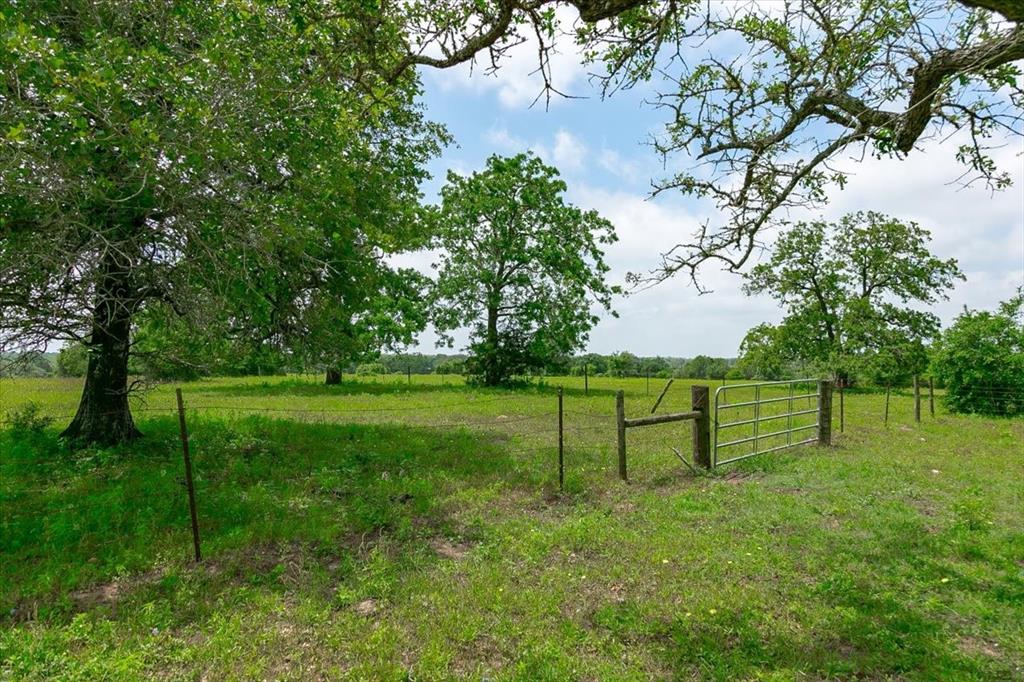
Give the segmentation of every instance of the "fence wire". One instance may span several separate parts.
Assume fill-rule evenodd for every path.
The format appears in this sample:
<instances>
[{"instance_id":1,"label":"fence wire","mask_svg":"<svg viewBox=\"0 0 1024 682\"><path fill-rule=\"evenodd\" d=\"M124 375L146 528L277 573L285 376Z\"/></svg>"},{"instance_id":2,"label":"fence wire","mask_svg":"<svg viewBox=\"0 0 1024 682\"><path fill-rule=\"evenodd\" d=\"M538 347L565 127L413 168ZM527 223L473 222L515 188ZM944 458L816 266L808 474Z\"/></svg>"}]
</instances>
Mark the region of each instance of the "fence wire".
<instances>
[{"instance_id":1,"label":"fence wire","mask_svg":"<svg viewBox=\"0 0 1024 682\"><path fill-rule=\"evenodd\" d=\"M502 477L502 483L546 490L556 489L559 436L557 405L553 392L530 404L525 413L505 395L453 399L444 395L435 402L415 405L347 406L307 408L247 404L185 393L185 411L190 437L195 491L201 535L221 548L255 527L270 537L296 532L310 538L327 529L397 528L408 522L409 509L426 514L435 502L436 487L487 476ZM6 555L34 565L60 561L86 564L104 557L134 556L151 557L153 543L186 554L191 546L187 489L174 407L150 403L132 403L131 413L151 419L165 438L148 442L146 448L105 451L11 446L0 452L0 544ZM576 402L582 392L566 393L562 446L570 479L579 470L614 470L616 427L612 395L605 404L599 396ZM666 467L681 468L669 450L690 451L692 425L683 422L630 432L630 447ZM1004 406L1024 405L1024 392L1005 386L977 387L974 396ZM660 409L669 412L689 404L689 386L676 386ZM62 407L40 410L34 418L52 423L72 419L76 412ZM909 421L905 388L895 392L890 420ZM630 396L630 416L647 415L655 398L641 393ZM33 425L14 409L0 416L8 429L32 429ZM307 443L298 425L326 429ZM492 414L494 406L509 402L508 414ZM838 397L834 396L833 421L839 424ZM946 394L940 390L935 402L943 404ZM922 397L928 415L927 385ZM738 402L743 392L732 391Z\"/></svg>"}]
</instances>

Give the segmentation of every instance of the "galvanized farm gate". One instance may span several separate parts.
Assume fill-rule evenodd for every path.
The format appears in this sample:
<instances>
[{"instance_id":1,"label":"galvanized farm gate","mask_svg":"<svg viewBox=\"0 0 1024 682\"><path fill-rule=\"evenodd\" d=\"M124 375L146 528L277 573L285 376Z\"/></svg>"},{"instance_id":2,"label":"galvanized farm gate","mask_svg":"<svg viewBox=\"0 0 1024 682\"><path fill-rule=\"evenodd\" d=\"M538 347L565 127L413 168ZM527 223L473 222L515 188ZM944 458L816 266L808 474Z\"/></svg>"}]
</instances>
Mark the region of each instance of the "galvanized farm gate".
<instances>
[{"instance_id":1,"label":"galvanized farm gate","mask_svg":"<svg viewBox=\"0 0 1024 682\"><path fill-rule=\"evenodd\" d=\"M808 379L729 385L720 386L715 392L712 425L713 434L712 467L809 443L831 444L831 382ZM813 423L798 424L802 417L814 415ZM730 396L746 392L744 397L735 401L729 400ZM730 414L735 415L740 411L745 412L732 420L728 421ZM722 451L730 448L734 451L722 456ZM783 421L786 427L777 429L778 423ZM737 446L747 446L736 452ZM767 447L762 447L768 441Z\"/></svg>"}]
</instances>

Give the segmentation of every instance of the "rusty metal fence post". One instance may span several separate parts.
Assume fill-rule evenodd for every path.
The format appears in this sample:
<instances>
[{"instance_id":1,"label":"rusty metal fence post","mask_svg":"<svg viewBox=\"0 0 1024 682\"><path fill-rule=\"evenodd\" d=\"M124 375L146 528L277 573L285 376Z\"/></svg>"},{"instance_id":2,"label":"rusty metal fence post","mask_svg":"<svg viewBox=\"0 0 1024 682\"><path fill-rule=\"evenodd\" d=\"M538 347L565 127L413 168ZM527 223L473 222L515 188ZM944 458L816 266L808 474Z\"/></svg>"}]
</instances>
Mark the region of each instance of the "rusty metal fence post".
<instances>
[{"instance_id":1,"label":"rusty metal fence post","mask_svg":"<svg viewBox=\"0 0 1024 682\"><path fill-rule=\"evenodd\" d=\"M558 455L559 491L562 492L564 488L564 436L563 423L563 388L559 386L558 391Z\"/></svg>"},{"instance_id":2,"label":"rusty metal fence post","mask_svg":"<svg viewBox=\"0 0 1024 682\"><path fill-rule=\"evenodd\" d=\"M917 423L921 423L921 401L920 382L919 377L915 374L913 378L914 409L915 421Z\"/></svg>"},{"instance_id":3,"label":"rusty metal fence post","mask_svg":"<svg viewBox=\"0 0 1024 682\"><path fill-rule=\"evenodd\" d=\"M628 480L627 473L626 450L626 430L625 423L624 390L618 390L616 394L616 413L617 435L618 461L619 475L620 479L624 481Z\"/></svg>"},{"instance_id":4,"label":"rusty metal fence post","mask_svg":"<svg viewBox=\"0 0 1024 682\"><path fill-rule=\"evenodd\" d=\"M934 381L934 377L929 377L929 404L930 414L933 418L935 415L935 404Z\"/></svg>"},{"instance_id":5,"label":"rusty metal fence post","mask_svg":"<svg viewBox=\"0 0 1024 682\"><path fill-rule=\"evenodd\" d=\"M178 387L176 394L181 439L182 443L185 472L185 481L188 494L195 561L200 562L201 556L200 539L192 468L189 445L189 441L183 403L182 391Z\"/></svg>"},{"instance_id":6,"label":"rusty metal fence post","mask_svg":"<svg viewBox=\"0 0 1024 682\"><path fill-rule=\"evenodd\" d=\"M662 390L651 410L651 414L654 414L657 409L660 405L665 396L672 385L674 381L674 378L670 378Z\"/></svg>"}]
</instances>

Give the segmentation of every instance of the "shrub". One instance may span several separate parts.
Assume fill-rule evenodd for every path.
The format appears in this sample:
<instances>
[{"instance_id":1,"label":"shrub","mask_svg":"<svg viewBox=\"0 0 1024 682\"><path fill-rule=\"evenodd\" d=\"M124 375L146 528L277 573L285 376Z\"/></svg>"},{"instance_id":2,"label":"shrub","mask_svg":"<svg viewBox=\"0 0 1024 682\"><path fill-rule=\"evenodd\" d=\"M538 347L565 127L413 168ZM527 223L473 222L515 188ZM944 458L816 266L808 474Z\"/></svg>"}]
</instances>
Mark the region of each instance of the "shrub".
<instances>
[{"instance_id":1,"label":"shrub","mask_svg":"<svg viewBox=\"0 0 1024 682\"><path fill-rule=\"evenodd\" d=\"M52 424L54 418L42 414L39 404L31 402L6 413L6 420L12 433L16 438L21 437L40 434Z\"/></svg>"},{"instance_id":2,"label":"shrub","mask_svg":"<svg viewBox=\"0 0 1024 682\"><path fill-rule=\"evenodd\" d=\"M453 358L438 363L435 368L435 373L442 374L448 374L461 375L466 372L466 360Z\"/></svg>"},{"instance_id":3,"label":"shrub","mask_svg":"<svg viewBox=\"0 0 1024 682\"><path fill-rule=\"evenodd\" d=\"M1012 415L1024 413L1024 295L1019 294L1001 305L997 312L965 310L942 336L936 346L932 364L933 373L946 387L946 405L954 412Z\"/></svg>"},{"instance_id":4,"label":"shrub","mask_svg":"<svg viewBox=\"0 0 1024 682\"><path fill-rule=\"evenodd\" d=\"M355 373L360 376L369 376L387 374L387 368L381 363L376 362L374 363L366 363L358 365Z\"/></svg>"}]
</instances>

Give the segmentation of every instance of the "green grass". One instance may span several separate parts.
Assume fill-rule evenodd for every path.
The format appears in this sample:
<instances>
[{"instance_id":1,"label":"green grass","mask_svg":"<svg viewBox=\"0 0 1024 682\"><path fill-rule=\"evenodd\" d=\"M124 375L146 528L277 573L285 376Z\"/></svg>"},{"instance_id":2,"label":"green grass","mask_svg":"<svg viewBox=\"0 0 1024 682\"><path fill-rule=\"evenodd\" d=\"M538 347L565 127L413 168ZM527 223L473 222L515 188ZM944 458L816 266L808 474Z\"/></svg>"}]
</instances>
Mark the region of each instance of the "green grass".
<instances>
[{"instance_id":1,"label":"green grass","mask_svg":"<svg viewBox=\"0 0 1024 682\"><path fill-rule=\"evenodd\" d=\"M193 565L172 386L152 389L135 412L146 440L123 450L66 452L55 439L61 420L39 434L0 433L0 678L29 679L543 679L1021 679L1024 670L1024 421L939 414L915 425L908 394L893 395L889 427L882 425L883 394L847 393L846 428L832 448L802 447L725 466L708 475L691 476L669 447L690 455L689 423L629 430L630 484L616 480L614 390L625 389L628 416L647 414L663 382L594 378L584 396L581 378L557 378L513 391L468 388L450 377L398 376L323 388L314 378L218 379L183 385L192 439L204 562ZM67 380L0 381L0 414L31 401L65 421L76 405L79 382ZM556 384L566 385L566 494L557 494ZM676 381L658 412L689 409L689 382ZM743 389L722 398L741 402Z\"/></svg>"}]
</instances>

